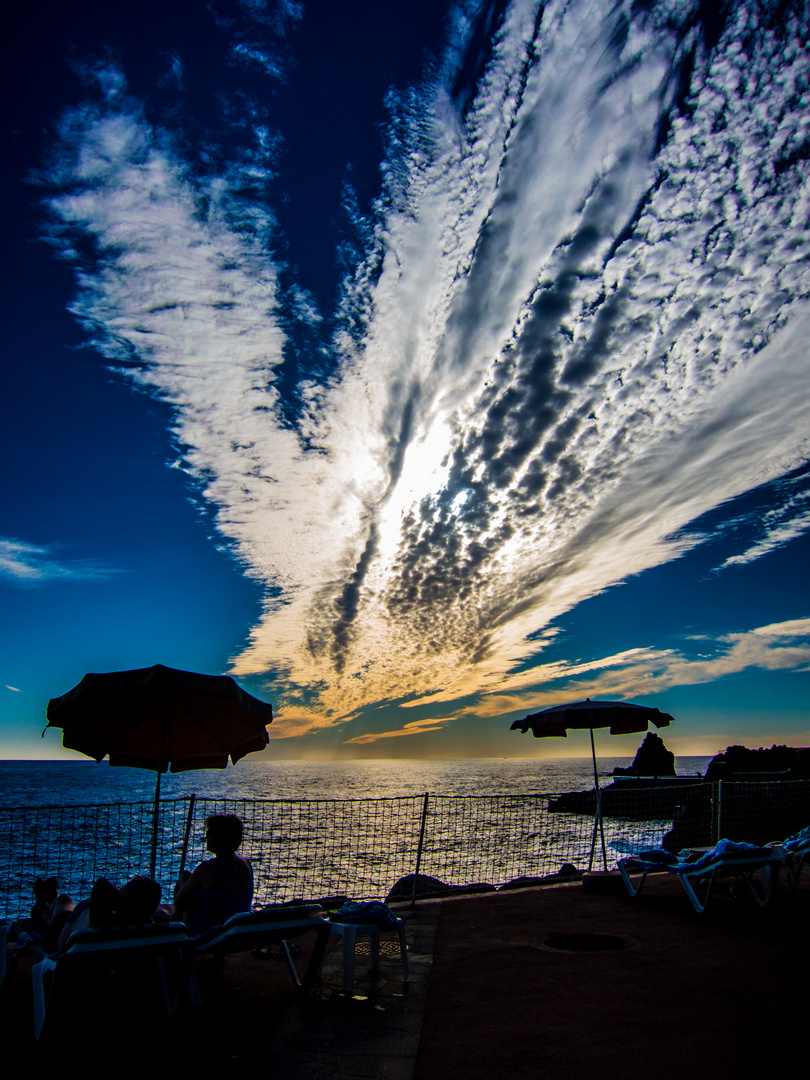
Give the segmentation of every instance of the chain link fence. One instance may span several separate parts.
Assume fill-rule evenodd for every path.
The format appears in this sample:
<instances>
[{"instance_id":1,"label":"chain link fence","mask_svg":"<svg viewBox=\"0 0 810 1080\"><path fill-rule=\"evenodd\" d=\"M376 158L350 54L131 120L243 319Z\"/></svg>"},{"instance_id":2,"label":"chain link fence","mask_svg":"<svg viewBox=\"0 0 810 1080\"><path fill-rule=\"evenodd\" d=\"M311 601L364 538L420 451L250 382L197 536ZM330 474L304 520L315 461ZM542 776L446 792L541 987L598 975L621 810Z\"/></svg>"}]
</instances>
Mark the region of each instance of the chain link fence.
<instances>
[{"instance_id":1,"label":"chain link fence","mask_svg":"<svg viewBox=\"0 0 810 1080\"><path fill-rule=\"evenodd\" d=\"M541 877L558 872L564 863L601 868L601 835L594 834L595 792L501 796L426 796L356 800L217 800L192 797L162 801L159 812L157 878L168 901L180 869L205 859L204 820L212 813L237 813L246 824L242 852L253 862L257 903L345 894L356 899L384 898L398 879L418 872L455 886L483 883L498 887L519 877ZM13 918L25 914L31 903L33 880L56 875L61 889L76 898L87 896L98 875L120 884L133 875L149 873L153 805L147 802L0 810L0 917ZM612 784L602 795L604 843L609 867L621 856L664 843L671 849L713 845L721 837L758 843L781 840L810 823L810 781L734 783L655 785Z\"/></svg>"}]
</instances>

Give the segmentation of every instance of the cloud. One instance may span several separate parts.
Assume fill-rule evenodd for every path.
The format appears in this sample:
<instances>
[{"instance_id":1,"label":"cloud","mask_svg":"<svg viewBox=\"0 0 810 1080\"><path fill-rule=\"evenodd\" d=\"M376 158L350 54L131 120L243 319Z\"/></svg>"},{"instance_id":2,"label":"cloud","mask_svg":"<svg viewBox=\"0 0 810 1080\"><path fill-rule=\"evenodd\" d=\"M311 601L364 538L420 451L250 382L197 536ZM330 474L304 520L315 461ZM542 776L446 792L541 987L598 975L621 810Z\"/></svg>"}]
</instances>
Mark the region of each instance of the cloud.
<instances>
[{"instance_id":1,"label":"cloud","mask_svg":"<svg viewBox=\"0 0 810 1080\"><path fill-rule=\"evenodd\" d=\"M465 715L500 716L519 709L537 711L565 700L595 699L622 700L656 694L678 687L708 683L752 669L810 671L810 617L755 628L750 631L697 639L700 655L688 656L679 650L639 649L589 665L559 663L540 665L533 667L534 689L517 694L523 685L509 686L508 682L496 692L483 698L481 703L465 711ZM582 673L603 668L596 677L580 678Z\"/></svg>"},{"instance_id":2,"label":"cloud","mask_svg":"<svg viewBox=\"0 0 810 1080\"><path fill-rule=\"evenodd\" d=\"M110 363L146 390L171 403L184 466L216 511L217 529L247 573L267 587L263 616L233 664L234 674L274 672L283 724L296 731L343 722L376 702L450 701L502 687L526 694L520 670L542 644L537 632L587 597L681 554L704 537L686 527L707 511L794 468L806 452L810 402L806 393L810 281L804 46L807 12L788 12L779 28L765 26L767 9L743 2L730 6L711 50L700 35L696 5L626 14L608 2L535 5L521 0L508 7L487 63L461 95L462 23L435 78L392 101L394 111L380 197L364 233L366 248L344 283L328 363L320 355L291 392L287 326L318 323L321 315L301 290L282 294L273 243L275 219L261 186L270 166L267 131L248 117L231 169L210 170L123 97L67 115L51 174L52 241L77 265L78 295L72 309ZM805 526L804 512L784 498L748 555L763 554ZM648 668L639 657L594 677L607 686Z\"/></svg>"},{"instance_id":3,"label":"cloud","mask_svg":"<svg viewBox=\"0 0 810 1080\"><path fill-rule=\"evenodd\" d=\"M56 558L52 547L32 543L10 538L0 538L0 577L19 585L41 585L58 581L82 581L105 578L123 572L106 565L85 560L63 561Z\"/></svg>"},{"instance_id":4,"label":"cloud","mask_svg":"<svg viewBox=\"0 0 810 1080\"><path fill-rule=\"evenodd\" d=\"M280 58L259 47L240 42L235 45L233 49L234 56L240 61L257 65L264 73L276 78L281 78L284 72L284 65Z\"/></svg>"},{"instance_id":5,"label":"cloud","mask_svg":"<svg viewBox=\"0 0 810 1080\"><path fill-rule=\"evenodd\" d=\"M728 557L717 569L722 570L730 566L743 566L783 547L791 541L810 530L810 509L808 505L810 498L810 491L800 491L796 495L790 496L758 517L756 521L751 523L762 536L741 553Z\"/></svg>"},{"instance_id":6,"label":"cloud","mask_svg":"<svg viewBox=\"0 0 810 1080\"><path fill-rule=\"evenodd\" d=\"M439 719L428 719L410 722L400 729L378 733L368 733L345 740L345 744L370 744L382 739L411 736L439 730L453 718L448 717Z\"/></svg>"},{"instance_id":7,"label":"cloud","mask_svg":"<svg viewBox=\"0 0 810 1080\"><path fill-rule=\"evenodd\" d=\"M621 700L661 693L676 687L708 683L752 669L810 671L810 617L770 624L748 631L695 640L701 655L691 657L676 649L638 648L586 662L559 661L537 665L524 672L501 679L496 692L482 696L478 703L451 716L410 722L393 731L364 734L345 741L349 743L367 744L385 738L400 737L434 731L460 717L500 717L516 710L537 711L565 700L598 699ZM409 704L427 705L426 699Z\"/></svg>"}]
</instances>

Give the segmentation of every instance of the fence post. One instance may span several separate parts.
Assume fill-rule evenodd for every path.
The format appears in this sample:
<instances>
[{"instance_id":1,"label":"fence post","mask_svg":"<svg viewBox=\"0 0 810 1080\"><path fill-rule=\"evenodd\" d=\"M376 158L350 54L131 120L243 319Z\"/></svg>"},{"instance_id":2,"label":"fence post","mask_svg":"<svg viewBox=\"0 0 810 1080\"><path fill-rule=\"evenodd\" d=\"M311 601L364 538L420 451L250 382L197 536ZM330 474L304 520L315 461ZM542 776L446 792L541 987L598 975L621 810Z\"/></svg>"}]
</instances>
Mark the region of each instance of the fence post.
<instances>
[{"instance_id":1,"label":"fence post","mask_svg":"<svg viewBox=\"0 0 810 1080\"><path fill-rule=\"evenodd\" d=\"M179 873L182 874L185 868L186 859L191 827L196 795L193 792L190 797L185 829L182 853L180 869Z\"/></svg>"},{"instance_id":2,"label":"fence post","mask_svg":"<svg viewBox=\"0 0 810 1080\"><path fill-rule=\"evenodd\" d=\"M716 825L715 844L719 842L722 837L722 796L723 780L718 780L717 785L716 814Z\"/></svg>"},{"instance_id":3,"label":"fence post","mask_svg":"<svg viewBox=\"0 0 810 1080\"><path fill-rule=\"evenodd\" d=\"M421 861L429 798L429 794L425 792L424 797L421 822L413 884L411 907L415 906L417 884Z\"/></svg>"}]
</instances>

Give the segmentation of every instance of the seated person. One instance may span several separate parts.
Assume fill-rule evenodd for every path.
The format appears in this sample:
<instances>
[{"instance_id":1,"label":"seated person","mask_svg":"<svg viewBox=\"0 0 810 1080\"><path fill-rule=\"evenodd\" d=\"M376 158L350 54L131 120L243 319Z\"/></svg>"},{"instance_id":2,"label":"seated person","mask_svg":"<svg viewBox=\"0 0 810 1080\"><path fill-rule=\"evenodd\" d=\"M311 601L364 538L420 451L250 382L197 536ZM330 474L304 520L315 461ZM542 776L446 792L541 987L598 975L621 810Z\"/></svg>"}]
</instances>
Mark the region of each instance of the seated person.
<instances>
[{"instance_id":1,"label":"seated person","mask_svg":"<svg viewBox=\"0 0 810 1080\"><path fill-rule=\"evenodd\" d=\"M14 945L15 951L28 951L40 957L47 951L56 951L59 930L76 905L68 894L59 892L57 877L51 877L46 879L37 878L33 885L35 901L29 918L14 920L9 927L8 940Z\"/></svg>"},{"instance_id":2,"label":"seated person","mask_svg":"<svg viewBox=\"0 0 810 1080\"><path fill-rule=\"evenodd\" d=\"M35 881L33 886L35 901L31 911L31 917L25 928L31 932L39 932L44 933L50 923L55 912L54 908L59 896L58 879L54 877L43 879L38 877Z\"/></svg>"},{"instance_id":3,"label":"seated person","mask_svg":"<svg viewBox=\"0 0 810 1080\"><path fill-rule=\"evenodd\" d=\"M155 880L144 876L136 876L119 889L103 877L98 878L94 885L89 899L74 906L62 921L53 919L49 928L51 941L46 938L46 943L61 950L67 946L70 936L78 930L88 928L103 928L117 926L143 925L152 922L156 914L161 896L161 887ZM55 942L52 935L55 929L56 935Z\"/></svg>"},{"instance_id":4,"label":"seated person","mask_svg":"<svg viewBox=\"0 0 810 1080\"><path fill-rule=\"evenodd\" d=\"M243 828L241 819L237 815L224 814L210 816L206 821L206 848L215 858L200 863L192 873L185 871L181 874L174 891L174 915L186 923L192 935L198 936L221 924L234 914L251 910L253 895L253 875L250 862L236 852L242 840Z\"/></svg>"}]
</instances>

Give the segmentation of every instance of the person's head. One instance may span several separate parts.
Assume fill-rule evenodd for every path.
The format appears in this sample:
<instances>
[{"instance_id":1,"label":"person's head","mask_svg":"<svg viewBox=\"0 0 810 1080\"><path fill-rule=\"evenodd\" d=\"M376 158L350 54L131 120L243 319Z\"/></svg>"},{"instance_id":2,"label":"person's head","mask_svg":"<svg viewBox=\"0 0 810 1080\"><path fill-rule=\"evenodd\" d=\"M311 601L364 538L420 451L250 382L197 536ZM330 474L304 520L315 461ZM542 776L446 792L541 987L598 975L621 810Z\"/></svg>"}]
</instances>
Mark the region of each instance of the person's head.
<instances>
[{"instance_id":1,"label":"person's head","mask_svg":"<svg viewBox=\"0 0 810 1080\"><path fill-rule=\"evenodd\" d=\"M229 814L211 815L206 820L206 845L208 850L216 855L234 853L240 846L243 834L243 822L237 815Z\"/></svg>"},{"instance_id":2,"label":"person's head","mask_svg":"<svg viewBox=\"0 0 810 1080\"><path fill-rule=\"evenodd\" d=\"M135 876L123 885L120 891L122 896L126 900L127 916L134 922L146 922L153 916L160 902L161 896L161 887L157 881L145 876Z\"/></svg>"},{"instance_id":3,"label":"person's head","mask_svg":"<svg viewBox=\"0 0 810 1080\"><path fill-rule=\"evenodd\" d=\"M51 903L57 898L58 892L58 879L55 877L44 879L38 877L34 883L33 889L36 903L45 907Z\"/></svg>"}]
</instances>

